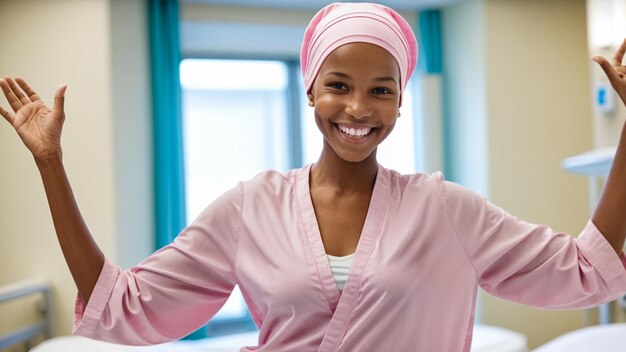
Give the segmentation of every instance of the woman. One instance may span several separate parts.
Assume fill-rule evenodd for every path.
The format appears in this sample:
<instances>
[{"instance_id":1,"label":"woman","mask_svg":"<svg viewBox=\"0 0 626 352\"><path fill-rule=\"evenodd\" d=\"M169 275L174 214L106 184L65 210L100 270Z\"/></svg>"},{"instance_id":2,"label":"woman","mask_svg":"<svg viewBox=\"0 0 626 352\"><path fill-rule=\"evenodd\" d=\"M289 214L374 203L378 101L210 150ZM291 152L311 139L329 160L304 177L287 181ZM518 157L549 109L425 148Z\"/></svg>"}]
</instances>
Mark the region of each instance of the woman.
<instances>
[{"instance_id":1,"label":"woman","mask_svg":"<svg viewBox=\"0 0 626 352\"><path fill-rule=\"evenodd\" d=\"M376 147L390 134L399 115L404 87L416 65L417 43L406 21L394 11L378 4L329 4L314 16L305 33L301 59L307 94L325 143L318 162L283 174L270 171L240 184L214 202L168 246L152 255L134 268L123 272L100 252L82 219L63 168L60 143L65 87L59 87L51 110L23 80L6 77L0 84L13 112L0 111L33 154L41 174L61 247L79 291L75 316L75 334L125 344L153 344L179 338L203 325L223 304L235 285L239 285L260 333L259 346L245 347L241 351L466 351L470 350L475 299L478 286L497 296L525 304L548 308L578 308L596 305L613 299L626 292L626 258L621 252L626 234L626 152L622 138L602 197L592 218L576 240L565 234L519 220L470 191L442 179L441 173L401 175L377 164ZM620 48L611 66L604 58L597 58L622 100L626 102L626 70L622 65L626 42ZM341 268L336 259L349 264L348 280L337 273Z\"/></svg>"}]
</instances>

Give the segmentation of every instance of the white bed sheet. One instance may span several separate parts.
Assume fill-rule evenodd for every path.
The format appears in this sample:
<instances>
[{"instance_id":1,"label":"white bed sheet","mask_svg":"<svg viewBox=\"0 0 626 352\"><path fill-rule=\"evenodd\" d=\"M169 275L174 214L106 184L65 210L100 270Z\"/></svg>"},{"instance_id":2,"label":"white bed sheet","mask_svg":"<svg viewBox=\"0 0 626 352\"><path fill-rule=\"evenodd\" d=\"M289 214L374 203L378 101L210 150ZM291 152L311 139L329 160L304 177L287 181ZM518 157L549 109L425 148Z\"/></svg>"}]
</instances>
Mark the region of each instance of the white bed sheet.
<instances>
[{"instance_id":1,"label":"white bed sheet","mask_svg":"<svg viewBox=\"0 0 626 352\"><path fill-rule=\"evenodd\" d=\"M51 339L46 341L32 349L31 352L238 352L241 346L253 346L257 344L258 331L249 333L239 334L217 338L192 341L180 341L153 346L141 347L134 347L111 344L75 336L64 336ZM471 352L527 352L527 338L523 335L506 329L483 325L476 325L474 329L474 337Z\"/></svg>"},{"instance_id":2,"label":"white bed sheet","mask_svg":"<svg viewBox=\"0 0 626 352\"><path fill-rule=\"evenodd\" d=\"M626 352L626 323L600 325L579 329L563 335L532 351L535 352Z\"/></svg>"}]
</instances>

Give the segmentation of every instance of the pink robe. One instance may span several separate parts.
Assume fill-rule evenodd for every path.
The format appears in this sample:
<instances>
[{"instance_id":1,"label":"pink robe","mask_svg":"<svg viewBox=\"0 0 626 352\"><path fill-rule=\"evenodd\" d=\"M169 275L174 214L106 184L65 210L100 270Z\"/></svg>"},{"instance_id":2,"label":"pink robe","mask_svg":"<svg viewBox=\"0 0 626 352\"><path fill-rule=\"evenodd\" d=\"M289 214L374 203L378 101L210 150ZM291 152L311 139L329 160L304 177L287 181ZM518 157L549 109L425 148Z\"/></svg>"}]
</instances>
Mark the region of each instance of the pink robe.
<instances>
[{"instance_id":1,"label":"pink robe","mask_svg":"<svg viewBox=\"0 0 626 352\"><path fill-rule=\"evenodd\" d=\"M319 231L309 191L310 166L284 173L266 172L224 194L212 204L168 246L160 250L135 267L123 272L107 259L87 307L78 297L75 310L75 334L106 341L132 345L155 344L180 338L205 324L223 305L235 285L239 285L260 333L258 346L242 347L240 351L470 351L474 311L478 286L498 297L537 307L563 309L590 307L612 300L626 292L626 257L617 255L590 220L577 239L542 225L530 224L510 215L478 195L456 184L444 181L440 173L405 175L380 167L378 173L367 216L343 293L339 292L331 272Z\"/></svg>"}]
</instances>

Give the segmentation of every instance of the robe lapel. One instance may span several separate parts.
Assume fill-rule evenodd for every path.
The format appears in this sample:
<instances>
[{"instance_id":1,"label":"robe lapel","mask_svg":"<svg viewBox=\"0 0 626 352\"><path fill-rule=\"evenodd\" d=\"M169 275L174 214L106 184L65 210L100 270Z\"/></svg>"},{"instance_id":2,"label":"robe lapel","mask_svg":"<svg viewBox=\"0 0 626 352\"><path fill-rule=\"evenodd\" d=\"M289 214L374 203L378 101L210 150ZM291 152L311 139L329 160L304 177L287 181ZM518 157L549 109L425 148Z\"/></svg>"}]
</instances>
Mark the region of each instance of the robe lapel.
<instances>
[{"instance_id":1,"label":"robe lapel","mask_svg":"<svg viewBox=\"0 0 626 352\"><path fill-rule=\"evenodd\" d=\"M363 273L380 234L385 213L388 205L390 184L388 171L379 165L375 184L362 232L358 242L356 252L342 294L340 294L331 270L321 237L310 194L309 179L311 164L303 168L298 178L298 199L304 231L303 238L306 247L308 247L316 269L321 288L330 310L333 314L319 349L318 352L326 352L335 351L342 339L348 326L349 318L356 303L363 280Z\"/></svg>"}]
</instances>

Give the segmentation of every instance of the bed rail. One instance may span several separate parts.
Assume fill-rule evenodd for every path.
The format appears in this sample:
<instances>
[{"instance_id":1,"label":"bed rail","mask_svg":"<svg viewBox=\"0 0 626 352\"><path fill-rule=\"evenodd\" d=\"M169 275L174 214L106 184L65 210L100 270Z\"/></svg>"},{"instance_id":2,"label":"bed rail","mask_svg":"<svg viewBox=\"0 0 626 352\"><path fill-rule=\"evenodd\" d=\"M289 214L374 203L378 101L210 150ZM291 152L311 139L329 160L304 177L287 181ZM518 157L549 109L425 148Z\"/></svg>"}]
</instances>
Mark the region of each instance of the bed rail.
<instances>
[{"instance_id":1,"label":"bed rail","mask_svg":"<svg viewBox=\"0 0 626 352\"><path fill-rule=\"evenodd\" d=\"M0 287L0 304L16 299L27 296L41 293L44 296L39 308L43 314L43 319L30 325L5 335L0 335L0 350L22 343L27 343L34 338L38 336L43 336L46 338L51 338L51 329L52 325L51 316L51 292L49 284L43 279L29 279Z\"/></svg>"}]
</instances>

